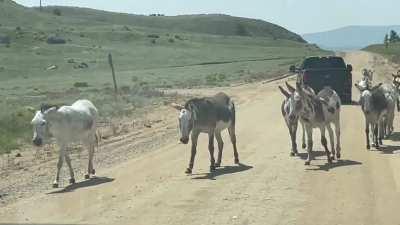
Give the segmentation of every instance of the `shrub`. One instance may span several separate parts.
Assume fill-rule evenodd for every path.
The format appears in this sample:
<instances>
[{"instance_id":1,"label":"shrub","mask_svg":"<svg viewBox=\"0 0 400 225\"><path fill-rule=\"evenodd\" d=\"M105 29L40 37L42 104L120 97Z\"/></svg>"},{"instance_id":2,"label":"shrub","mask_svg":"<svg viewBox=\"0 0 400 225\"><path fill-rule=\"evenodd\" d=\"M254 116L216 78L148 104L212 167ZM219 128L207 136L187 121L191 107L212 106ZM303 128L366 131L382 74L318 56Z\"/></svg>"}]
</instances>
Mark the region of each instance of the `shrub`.
<instances>
[{"instance_id":1,"label":"shrub","mask_svg":"<svg viewBox=\"0 0 400 225\"><path fill-rule=\"evenodd\" d=\"M61 16L61 10L57 8L53 10L53 14L57 16Z\"/></svg>"},{"instance_id":2,"label":"shrub","mask_svg":"<svg viewBox=\"0 0 400 225\"><path fill-rule=\"evenodd\" d=\"M167 40L171 43L174 43L176 41L172 38L170 38Z\"/></svg>"},{"instance_id":3,"label":"shrub","mask_svg":"<svg viewBox=\"0 0 400 225\"><path fill-rule=\"evenodd\" d=\"M79 88L85 87L89 87L88 83L86 82L75 82L74 85L74 87Z\"/></svg>"},{"instance_id":4,"label":"shrub","mask_svg":"<svg viewBox=\"0 0 400 225\"><path fill-rule=\"evenodd\" d=\"M159 38L159 35L153 34L149 34L148 37L151 38L157 38L155 39Z\"/></svg>"}]
</instances>

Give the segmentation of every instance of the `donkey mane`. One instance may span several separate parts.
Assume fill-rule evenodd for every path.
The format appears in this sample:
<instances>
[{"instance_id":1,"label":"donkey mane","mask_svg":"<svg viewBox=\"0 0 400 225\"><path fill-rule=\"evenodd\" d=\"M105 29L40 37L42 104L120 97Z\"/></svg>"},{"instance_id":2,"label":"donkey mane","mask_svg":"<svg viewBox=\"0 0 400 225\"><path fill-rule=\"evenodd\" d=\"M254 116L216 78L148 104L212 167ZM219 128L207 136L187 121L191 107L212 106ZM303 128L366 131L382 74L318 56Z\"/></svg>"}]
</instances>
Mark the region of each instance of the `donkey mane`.
<instances>
[{"instance_id":1,"label":"donkey mane","mask_svg":"<svg viewBox=\"0 0 400 225\"><path fill-rule=\"evenodd\" d=\"M42 103L40 107L40 111L43 113L49 109L54 107L58 110L60 107L60 105L53 104L43 103Z\"/></svg>"}]
</instances>

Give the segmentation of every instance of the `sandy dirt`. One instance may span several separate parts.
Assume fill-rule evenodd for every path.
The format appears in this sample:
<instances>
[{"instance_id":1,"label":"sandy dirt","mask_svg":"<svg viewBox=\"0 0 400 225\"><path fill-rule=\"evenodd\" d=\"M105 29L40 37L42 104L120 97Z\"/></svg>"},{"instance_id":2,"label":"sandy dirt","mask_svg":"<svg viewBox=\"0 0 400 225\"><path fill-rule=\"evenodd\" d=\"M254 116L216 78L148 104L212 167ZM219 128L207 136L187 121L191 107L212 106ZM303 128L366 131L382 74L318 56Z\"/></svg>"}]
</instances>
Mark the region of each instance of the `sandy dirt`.
<instances>
[{"instance_id":1,"label":"sandy dirt","mask_svg":"<svg viewBox=\"0 0 400 225\"><path fill-rule=\"evenodd\" d=\"M209 161L206 135L201 135L193 173L190 177L184 174L189 158L190 146L178 144L176 135L170 135L163 143L156 146L153 151L144 151L138 156L108 168L97 167L98 177L72 186L39 193L0 208L0 223L10 224L15 223L30 224L41 223L64 224L130 224L141 225L162 224L166 225L255 224L289 224L314 225L349 224L353 225L400 224L400 214L398 210L400 199L400 133L395 132L390 139L384 141L383 151L367 151L365 146L364 119L359 105L342 106L342 161L327 165L318 136L320 132L315 132L314 143L317 156L310 166L304 166L305 151L298 157L289 157L290 145L289 136L280 113L280 105L283 98L277 88L283 81L264 84L260 83L227 88L194 91L194 94L210 94L222 90L233 96L237 104L237 135L241 166L234 165L232 148L228 136L224 134L225 146L222 167L212 174L208 173ZM353 79L359 79L361 69L365 67L374 69L379 80L385 81L394 70L393 66L381 57L363 52L346 53L346 61L354 66ZM163 113L173 119L162 126L169 127L176 126L176 112L167 108ZM399 121L396 117L395 131L400 130ZM353 100L358 100L358 93L354 90Z\"/></svg>"}]
</instances>

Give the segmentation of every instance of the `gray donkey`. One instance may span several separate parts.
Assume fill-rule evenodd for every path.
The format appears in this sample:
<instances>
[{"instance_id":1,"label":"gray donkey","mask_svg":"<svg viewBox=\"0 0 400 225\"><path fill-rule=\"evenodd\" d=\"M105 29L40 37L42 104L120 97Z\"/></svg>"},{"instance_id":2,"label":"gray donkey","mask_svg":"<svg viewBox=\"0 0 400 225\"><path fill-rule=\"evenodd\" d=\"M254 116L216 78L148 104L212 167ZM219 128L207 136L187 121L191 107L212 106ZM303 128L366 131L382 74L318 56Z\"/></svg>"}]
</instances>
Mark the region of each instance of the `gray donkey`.
<instances>
[{"instance_id":1,"label":"gray donkey","mask_svg":"<svg viewBox=\"0 0 400 225\"><path fill-rule=\"evenodd\" d=\"M379 149L379 145L382 144L382 140L384 135L384 126L383 122L384 118L387 114L389 105L388 100L385 95L385 91L381 88L382 84L381 83L373 87L368 87L361 92L359 103L364 114L365 118L365 129L366 135L367 149L370 149L370 143L369 136L370 126L373 131L373 141L377 149Z\"/></svg>"},{"instance_id":2,"label":"gray donkey","mask_svg":"<svg viewBox=\"0 0 400 225\"><path fill-rule=\"evenodd\" d=\"M314 128L319 128L321 133L321 142L325 150L328 162L330 164L335 157L334 137L333 130L331 126L332 122L335 126L335 130L337 142L336 149L336 156L339 160L341 156L340 131L340 118L341 102L339 97L335 91L329 87L324 87L316 96L308 92L303 85L297 82L296 85L296 89L294 93L294 101L289 114L298 116L304 123L307 135L307 148L308 156L305 165L310 165L312 157L313 140L312 137ZM325 135L325 129L327 129L329 134L332 152L332 156L327 146L327 141Z\"/></svg>"},{"instance_id":3,"label":"gray donkey","mask_svg":"<svg viewBox=\"0 0 400 225\"><path fill-rule=\"evenodd\" d=\"M295 88L288 84L288 82L285 82L288 91L287 91L283 88L280 86L278 86L282 94L286 97L283 101L281 105L281 112L286 124L288 128L292 146L290 154L292 156L296 156L298 153L296 138L297 129L299 121L299 116L294 114L290 114L290 112L294 110L290 108L292 107L296 107L295 104L296 98L299 95L295 95ZM302 149L306 148L305 134L305 130L304 123L301 119L300 122L302 129ZM315 95L314 91L310 88L309 87L305 87L310 94Z\"/></svg>"},{"instance_id":4,"label":"gray donkey","mask_svg":"<svg viewBox=\"0 0 400 225\"><path fill-rule=\"evenodd\" d=\"M186 105L172 104L175 109L179 110L179 128L181 136L179 141L186 145L189 141L189 134L191 137L192 143L190 160L189 165L186 171L187 174L191 174L193 168L196 151L198 137L200 133L207 133L209 137L209 145L208 145L210 156L210 170L211 172L221 165L222 152L224 143L221 136L221 132L226 129L228 129L234 152L234 160L236 164L239 164L239 158L236 143L235 124L236 120L235 116L235 106L232 100L224 93L219 93L212 97L196 98L191 99L184 104ZM218 156L217 161L215 164L214 153L214 135L218 143Z\"/></svg>"}]
</instances>

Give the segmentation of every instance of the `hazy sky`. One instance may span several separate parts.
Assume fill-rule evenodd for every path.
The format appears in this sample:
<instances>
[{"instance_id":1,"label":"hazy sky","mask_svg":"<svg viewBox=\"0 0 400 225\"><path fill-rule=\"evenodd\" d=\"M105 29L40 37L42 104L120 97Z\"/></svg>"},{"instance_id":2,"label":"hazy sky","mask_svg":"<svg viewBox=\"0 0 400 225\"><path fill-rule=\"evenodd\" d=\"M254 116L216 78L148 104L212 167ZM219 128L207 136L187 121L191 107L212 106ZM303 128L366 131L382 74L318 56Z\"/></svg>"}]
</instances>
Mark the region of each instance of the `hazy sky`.
<instances>
[{"instance_id":1,"label":"hazy sky","mask_svg":"<svg viewBox=\"0 0 400 225\"><path fill-rule=\"evenodd\" d=\"M323 31L350 25L394 25L400 24L400 0L69 0L42 0L42 5L63 5L87 7L111 11L139 14L144 14L159 13L167 15L208 13L222 13L237 16L261 19L280 25L290 30L301 34L311 32ZM28 6L37 6L40 0L17 0L18 3Z\"/></svg>"}]
</instances>

